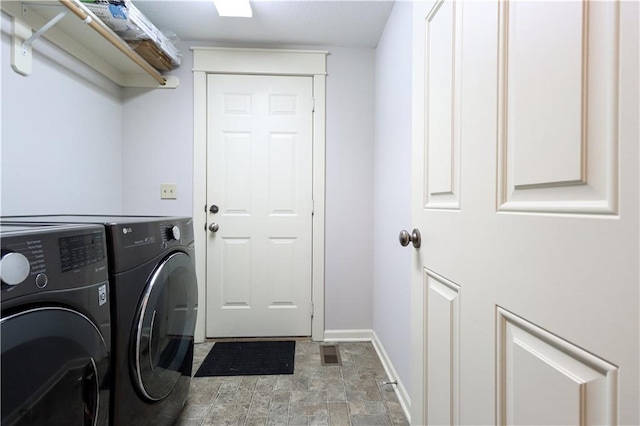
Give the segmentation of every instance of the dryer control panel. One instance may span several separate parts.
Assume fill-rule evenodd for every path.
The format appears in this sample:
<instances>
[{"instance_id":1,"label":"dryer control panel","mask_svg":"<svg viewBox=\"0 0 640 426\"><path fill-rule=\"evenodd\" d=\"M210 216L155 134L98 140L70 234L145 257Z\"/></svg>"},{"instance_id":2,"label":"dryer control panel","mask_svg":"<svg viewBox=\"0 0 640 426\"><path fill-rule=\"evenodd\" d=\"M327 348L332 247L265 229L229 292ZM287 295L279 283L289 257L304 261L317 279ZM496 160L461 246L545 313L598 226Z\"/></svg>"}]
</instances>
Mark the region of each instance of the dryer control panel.
<instances>
[{"instance_id":1,"label":"dryer control panel","mask_svg":"<svg viewBox=\"0 0 640 426\"><path fill-rule=\"evenodd\" d=\"M106 224L107 237L110 241L110 250L109 255L111 272L117 274L143 264L173 249L180 250L193 244L193 226L192 219L187 217L157 217L144 220L137 218L127 221L126 217L120 222Z\"/></svg>"}]
</instances>

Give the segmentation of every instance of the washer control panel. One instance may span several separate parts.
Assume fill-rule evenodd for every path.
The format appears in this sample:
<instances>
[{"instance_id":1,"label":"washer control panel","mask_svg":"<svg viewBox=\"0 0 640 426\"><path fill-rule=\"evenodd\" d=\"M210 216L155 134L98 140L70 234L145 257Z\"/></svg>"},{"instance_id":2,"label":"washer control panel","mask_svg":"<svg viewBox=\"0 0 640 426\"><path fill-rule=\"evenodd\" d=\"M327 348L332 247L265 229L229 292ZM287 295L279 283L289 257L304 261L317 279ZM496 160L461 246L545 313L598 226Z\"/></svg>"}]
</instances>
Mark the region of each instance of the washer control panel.
<instances>
[{"instance_id":1,"label":"washer control panel","mask_svg":"<svg viewBox=\"0 0 640 426\"><path fill-rule=\"evenodd\" d=\"M0 227L1 254L0 261L0 290L4 299L30 294L44 290L63 290L101 282L108 279L105 233L103 227L92 225L22 225L14 224L8 225L3 223Z\"/></svg>"}]
</instances>

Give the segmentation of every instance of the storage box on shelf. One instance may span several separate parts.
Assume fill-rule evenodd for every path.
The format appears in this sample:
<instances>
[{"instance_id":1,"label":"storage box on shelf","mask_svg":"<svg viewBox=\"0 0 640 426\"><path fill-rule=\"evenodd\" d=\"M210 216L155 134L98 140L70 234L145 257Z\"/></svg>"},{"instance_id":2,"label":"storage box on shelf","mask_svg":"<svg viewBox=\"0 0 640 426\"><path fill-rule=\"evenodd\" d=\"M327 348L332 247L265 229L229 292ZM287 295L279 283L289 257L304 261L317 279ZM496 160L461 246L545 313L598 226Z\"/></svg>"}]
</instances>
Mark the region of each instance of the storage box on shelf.
<instances>
[{"instance_id":1,"label":"storage box on shelf","mask_svg":"<svg viewBox=\"0 0 640 426\"><path fill-rule=\"evenodd\" d=\"M70 11L44 33L44 37L122 87L152 87L175 88L180 82L173 76L163 75L153 66L146 60L101 20L83 3L78 0L59 0L53 1L33 0L3 0L0 4L2 11L8 14L13 19L13 41L12 66L18 72L25 75L31 73L31 47L23 44L35 30L41 29L64 11ZM170 58L171 68L175 68L176 64Z\"/></svg>"},{"instance_id":2,"label":"storage box on shelf","mask_svg":"<svg viewBox=\"0 0 640 426\"><path fill-rule=\"evenodd\" d=\"M160 71L166 71L178 67L181 63L181 56L179 52L166 36L152 23L145 16L130 0L83 0L84 5L89 9L144 58Z\"/></svg>"}]
</instances>

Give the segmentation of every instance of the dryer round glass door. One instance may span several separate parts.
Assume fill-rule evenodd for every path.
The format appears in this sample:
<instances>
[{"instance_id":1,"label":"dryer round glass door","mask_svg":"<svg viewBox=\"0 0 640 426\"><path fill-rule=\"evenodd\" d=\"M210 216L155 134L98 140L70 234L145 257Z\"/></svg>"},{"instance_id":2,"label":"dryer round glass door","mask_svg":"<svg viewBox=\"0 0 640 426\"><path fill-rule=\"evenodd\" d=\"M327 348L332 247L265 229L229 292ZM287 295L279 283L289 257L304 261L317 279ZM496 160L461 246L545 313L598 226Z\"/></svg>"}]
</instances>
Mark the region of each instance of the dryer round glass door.
<instances>
[{"instance_id":1,"label":"dryer round glass door","mask_svg":"<svg viewBox=\"0 0 640 426\"><path fill-rule=\"evenodd\" d=\"M2 425L43 425L47 424L95 426L108 424L109 402L109 381L106 377L109 367L109 358L105 342L95 324L82 314L66 308L44 307L27 310L5 317L0 321L1 335L1 354L2 394L1 399Z\"/></svg>"},{"instance_id":2,"label":"dryer round glass door","mask_svg":"<svg viewBox=\"0 0 640 426\"><path fill-rule=\"evenodd\" d=\"M135 384L141 394L150 401L160 401L170 394L181 375L190 375L191 369L193 341L196 318L197 294L197 284L194 266L189 256L181 252L176 252L167 257L158 267L147 284L137 316L133 357Z\"/></svg>"}]
</instances>

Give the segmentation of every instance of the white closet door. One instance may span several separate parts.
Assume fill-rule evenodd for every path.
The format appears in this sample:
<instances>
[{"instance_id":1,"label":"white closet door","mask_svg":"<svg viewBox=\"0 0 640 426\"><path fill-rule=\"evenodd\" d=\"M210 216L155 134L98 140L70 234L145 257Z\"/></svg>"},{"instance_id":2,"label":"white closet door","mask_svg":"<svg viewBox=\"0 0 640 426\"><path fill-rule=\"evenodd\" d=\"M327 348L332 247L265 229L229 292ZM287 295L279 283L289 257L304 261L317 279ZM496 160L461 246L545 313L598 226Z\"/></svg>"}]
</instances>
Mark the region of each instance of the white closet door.
<instances>
[{"instance_id":1,"label":"white closet door","mask_svg":"<svg viewBox=\"0 0 640 426\"><path fill-rule=\"evenodd\" d=\"M415 60L413 181L413 226L422 233L422 246L415 251L413 294L413 362L412 423L417 424L586 425L639 423L639 261L638 2L451 1L415 3L414 35Z\"/></svg>"},{"instance_id":2,"label":"white closet door","mask_svg":"<svg viewBox=\"0 0 640 426\"><path fill-rule=\"evenodd\" d=\"M208 104L207 205L217 205L218 211L208 213L208 222L218 224L217 232L209 231L207 254L207 320L206 333L208 337L275 336L311 336L312 198L312 77L227 75L209 75L208 80Z\"/></svg>"}]
</instances>

